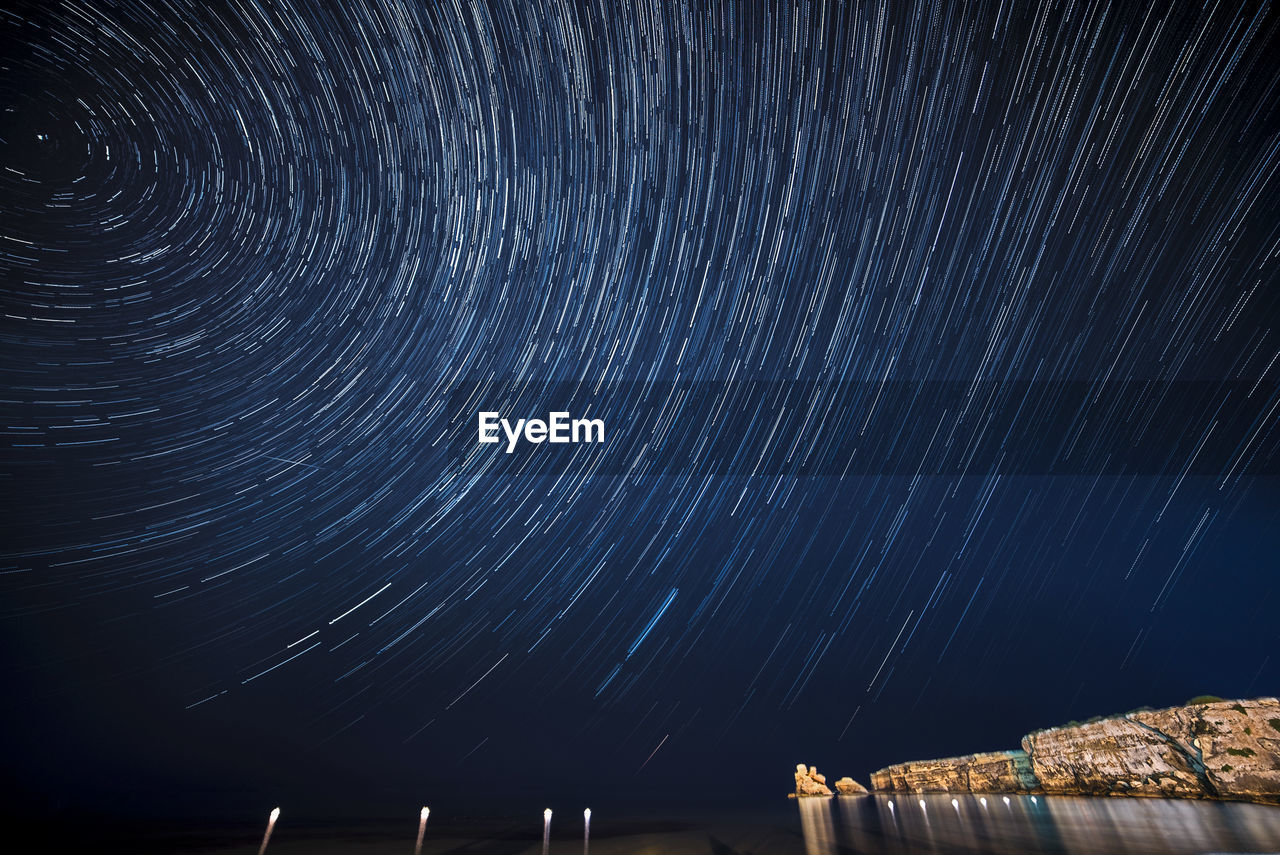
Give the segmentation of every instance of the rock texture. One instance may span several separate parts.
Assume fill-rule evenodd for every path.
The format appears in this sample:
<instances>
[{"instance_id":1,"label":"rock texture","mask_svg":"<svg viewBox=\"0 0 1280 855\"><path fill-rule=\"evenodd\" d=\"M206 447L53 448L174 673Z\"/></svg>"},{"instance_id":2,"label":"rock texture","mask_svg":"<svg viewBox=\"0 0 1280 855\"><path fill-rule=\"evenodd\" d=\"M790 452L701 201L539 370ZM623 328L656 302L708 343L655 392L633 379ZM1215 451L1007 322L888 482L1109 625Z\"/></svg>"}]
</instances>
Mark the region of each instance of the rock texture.
<instances>
[{"instance_id":1,"label":"rock texture","mask_svg":"<svg viewBox=\"0 0 1280 855\"><path fill-rule=\"evenodd\" d=\"M835 788L837 793L841 795L860 795L867 794L868 790L859 783L851 778L846 776L841 778L835 782Z\"/></svg>"},{"instance_id":2,"label":"rock texture","mask_svg":"<svg viewBox=\"0 0 1280 855\"><path fill-rule=\"evenodd\" d=\"M1021 741L1031 760L1033 770L1046 793L1242 799L1280 804L1280 700L1266 698L1249 701L1222 701L1134 713L1077 726L1050 729L1029 734Z\"/></svg>"},{"instance_id":3,"label":"rock texture","mask_svg":"<svg viewBox=\"0 0 1280 855\"><path fill-rule=\"evenodd\" d=\"M826 786L826 777L817 771L816 767L798 763L795 774L795 796L829 796L834 793Z\"/></svg>"},{"instance_id":4,"label":"rock texture","mask_svg":"<svg viewBox=\"0 0 1280 855\"><path fill-rule=\"evenodd\" d=\"M872 774L873 790L892 792L1046 793L1231 799L1280 804L1280 701L1272 697L1254 700L1199 703L1159 710L1145 710L1105 719L1035 732L1023 738L1021 751L1000 752L893 765Z\"/></svg>"},{"instance_id":5,"label":"rock texture","mask_svg":"<svg viewBox=\"0 0 1280 855\"><path fill-rule=\"evenodd\" d=\"M931 792L1017 793L1038 791L1038 782L1032 771L1030 760L1024 750L975 754L937 760L897 764L872 773L873 788L880 791L924 793Z\"/></svg>"}]
</instances>

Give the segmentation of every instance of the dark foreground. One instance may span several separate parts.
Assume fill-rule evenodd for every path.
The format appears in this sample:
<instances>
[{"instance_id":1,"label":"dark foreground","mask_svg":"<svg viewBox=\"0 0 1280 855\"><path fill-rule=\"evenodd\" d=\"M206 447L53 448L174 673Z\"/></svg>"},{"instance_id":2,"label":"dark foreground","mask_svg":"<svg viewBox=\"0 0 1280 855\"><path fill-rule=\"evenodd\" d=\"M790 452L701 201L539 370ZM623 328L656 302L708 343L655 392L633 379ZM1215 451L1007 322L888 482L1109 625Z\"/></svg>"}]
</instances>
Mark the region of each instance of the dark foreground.
<instances>
[{"instance_id":1,"label":"dark foreground","mask_svg":"<svg viewBox=\"0 0 1280 855\"><path fill-rule=\"evenodd\" d=\"M581 808L556 812L549 841L544 844L541 814L517 817L432 816L424 833L422 855L529 855L586 852L596 855L647 855L651 853L726 855L823 855L947 853L1153 853L1280 853L1280 808L1249 804L1125 798L1029 797L924 795L916 796L805 799L730 812L671 811L662 815L626 816L624 811L597 811L592 818L589 840L584 840ZM412 855L417 831L416 815L399 822L325 823L293 821L285 813L266 850L272 855ZM63 840L82 852L257 854L263 829L246 825L236 828L197 829L180 827L135 829L126 836L79 834ZM58 830L51 828L45 840L54 845Z\"/></svg>"}]
</instances>

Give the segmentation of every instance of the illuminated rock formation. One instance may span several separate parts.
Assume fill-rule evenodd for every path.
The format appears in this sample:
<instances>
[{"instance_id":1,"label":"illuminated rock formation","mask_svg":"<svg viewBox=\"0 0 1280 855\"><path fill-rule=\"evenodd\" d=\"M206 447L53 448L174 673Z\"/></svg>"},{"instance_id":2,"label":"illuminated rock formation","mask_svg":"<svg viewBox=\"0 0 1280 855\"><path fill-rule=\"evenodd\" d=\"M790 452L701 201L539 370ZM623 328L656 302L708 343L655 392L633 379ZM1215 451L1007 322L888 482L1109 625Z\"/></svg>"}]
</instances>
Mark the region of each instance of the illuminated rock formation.
<instances>
[{"instance_id":1,"label":"illuminated rock formation","mask_svg":"<svg viewBox=\"0 0 1280 855\"><path fill-rule=\"evenodd\" d=\"M840 795L860 795L867 794L867 789L862 785L848 776L841 778L835 782L835 786L836 792Z\"/></svg>"},{"instance_id":2,"label":"illuminated rock formation","mask_svg":"<svg viewBox=\"0 0 1280 855\"><path fill-rule=\"evenodd\" d=\"M817 772L816 767L798 763L795 774L795 796L829 796L833 793L826 785L826 780L825 776Z\"/></svg>"},{"instance_id":3,"label":"illuminated rock formation","mask_svg":"<svg viewBox=\"0 0 1280 855\"><path fill-rule=\"evenodd\" d=\"M873 788L878 791L925 793L930 792L1016 793L1037 791L1038 783L1026 753L1021 751L983 753L952 758L896 764L871 774Z\"/></svg>"},{"instance_id":4,"label":"illuminated rock formation","mask_svg":"<svg viewBox=\"0 0 1280 855\"><path fill-rule=\"evenodd\" d=\"M1080 725L1049 729L1030 734L1021 740L1045 793L1220 798L1280 803L1280 703L1274 697L1245 701L1217 701L1151 711L1141 711Z\"/></svg>"},{"instance_id":5,"label":"illuminated rock formation","mask_svg":"<svg viewBox=\"0 0 1280 855\"><path fill-rule=\"evenodd\" d=\"M887 792L1044 793L1052 794L1213 798L1280 804L1280 701L1274 698L1239 701L1212 700L1159 710L1141 710L1124 715L1034 732L1022 739L1022 751L998 752L892 765L871 774L873 790Z\"/></svg>"}]
</instances>

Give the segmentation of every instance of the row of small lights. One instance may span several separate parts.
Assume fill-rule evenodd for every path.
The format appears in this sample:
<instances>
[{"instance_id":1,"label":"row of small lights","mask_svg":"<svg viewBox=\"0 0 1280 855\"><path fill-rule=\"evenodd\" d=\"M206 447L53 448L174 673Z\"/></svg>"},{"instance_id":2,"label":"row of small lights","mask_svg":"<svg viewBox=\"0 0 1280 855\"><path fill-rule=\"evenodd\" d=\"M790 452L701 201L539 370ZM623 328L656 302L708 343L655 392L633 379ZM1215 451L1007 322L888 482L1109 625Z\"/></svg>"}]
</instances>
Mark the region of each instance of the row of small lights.
<instances>
[{"instance_id":1,"label":"row of small lights","mask_svg":"<svg viewBox=\"0 0 1280 855\"><path fill-rule=\"evenodd\" d=\"M957 799L953 798L950 805L959 813L959 803ZM988 806L986 796L979 799L981 805L984 809ZM894 800L888 800L887 805L892 813L895 808ZM926 803L922 798L918 803L922 810L927 810ZM1010 805L1011 801L1008 796L1004 796L1003 801L1005 805ZM1029 800L1034 804L1038 804L1037 797L1033 795Z\"/></svg>"},{"instance_id":2,"label":"row of small lights","mask_svg":"<svg viewBox=\"0 0 1280 855\"><path fill-rule=\"evenodd\" d=\"M276 807L271 811L262 843L258 855L264 855L275 825L281 814L280 808ZM426 825L430 812L429 807L423 806L420 812L420 822L415 849L415 855L419 855L421 848ZM552 810L548 808L543 811L544 821L544 842L548 840ZM589 834L589 825L592 811L587 807L583 812L584 820L584 840Z\"/></svg>"},{"instance_id":3,"label":"row of small lights","mask_svg":"<svg viewBox=\"0 0 1280 855\"><path fill-rule=\"evenodd\" d=\"M268 823L258 855L264 855L275 825L281 814L280 808L276 807L270 813ZM415 855L420 852L426 825L430 812L429 807L423 806L420 812L420 822L415 850ZM544 840L548 839L552 809L548 808L543 811L544 821ZM584 819L584 838L589 834L589 826L591 815L591 808L586 808L583 813ZM959 800L952 798L951 806L959 812ZM888 800L887 805L891 812L895 812L895 804L893 800ZM917 802L922 810L927 810L925 799L921 799ZM987 800L984 796L979 799L983 808L987 808ZM1003 796L1004 805L1010 805L1011 801L1008 796ZM1030 799L1033 804L1038 804L1038 799L1032 795Z\"/></svg>"}]
</instances>

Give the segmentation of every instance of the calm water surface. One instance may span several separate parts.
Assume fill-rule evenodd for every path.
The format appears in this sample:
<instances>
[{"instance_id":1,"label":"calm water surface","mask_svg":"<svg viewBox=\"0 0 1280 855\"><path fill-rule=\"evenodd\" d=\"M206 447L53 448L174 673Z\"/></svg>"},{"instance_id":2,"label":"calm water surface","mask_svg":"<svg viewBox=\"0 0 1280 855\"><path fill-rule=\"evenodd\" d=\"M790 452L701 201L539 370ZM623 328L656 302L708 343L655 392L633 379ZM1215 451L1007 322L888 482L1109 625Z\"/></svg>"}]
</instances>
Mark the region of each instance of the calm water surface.
<instances>
[{"instance_id":1,"label":"calm water surface","mask_svg":"<svg viewBox=\"0 0 1280 855\"><path fill-rule=\"evenodd\" d=\"M1236 803L1199 802L1157 799L944 795L878 797L805 800L798 805L807 855L840 855L848 853L1079 853L1272 853L1280 851L1280 808Z\"/></svg>"},{"instance_id":2,"label":"calm water surface","mask_svg":"<svg viewBox=\"0 0 1280 855\"><path fill-rule=\"evenodd\" d=\"M556 810L549 838L544 841L541 811L518 809L518 815L501 817L434 809L422 840L421 855L691 855L921 855L929 853L989 853L996 855L1032 855L1036 853L1170 855L1201 853L1280 853L1280 808L1247 804L1127 798L1024 797L927 795L899 797L875 796L772 802L720 811L632 809L619 805L593 810L589 839L584 834L582 807ZM265 855L413 855L419 817L361 823L292 821L288 810L274 832ZM126 848L133 855L163 852L257 855L263 830L246 826L239 831L186 829L178 833L137 840ZM117 851L101 844L76 851Z\"/></svg>"}]
</instances>

